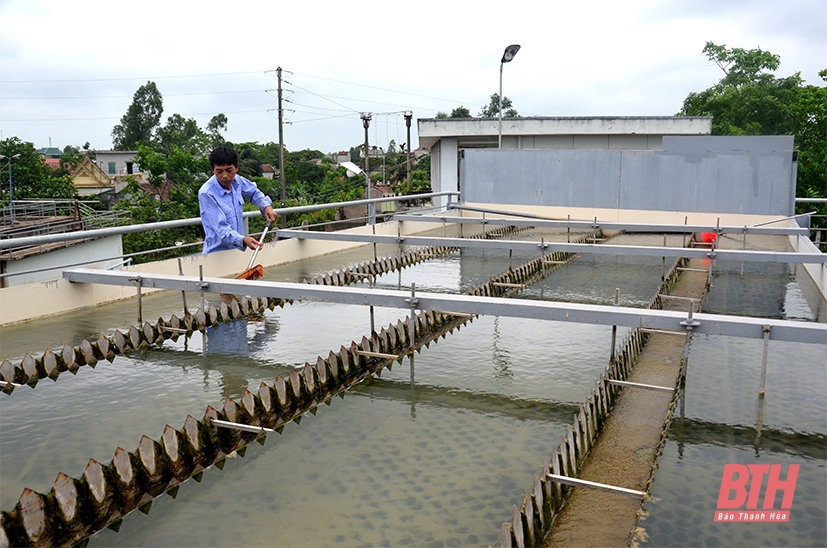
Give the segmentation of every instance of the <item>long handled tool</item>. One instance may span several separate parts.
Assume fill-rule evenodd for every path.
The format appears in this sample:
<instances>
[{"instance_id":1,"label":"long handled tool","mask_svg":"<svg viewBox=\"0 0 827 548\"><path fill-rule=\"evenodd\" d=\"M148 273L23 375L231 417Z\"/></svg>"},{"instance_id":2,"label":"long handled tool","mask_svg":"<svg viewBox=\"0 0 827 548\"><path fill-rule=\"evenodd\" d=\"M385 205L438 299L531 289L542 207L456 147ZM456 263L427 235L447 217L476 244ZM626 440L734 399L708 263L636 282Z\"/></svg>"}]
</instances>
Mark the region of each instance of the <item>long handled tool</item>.
<instances>
[{"instance_id":1,"label":"long handled tool","mask_svg":"<svg viewBox=\"0 0 827 548\"><path fill-rule=\"evenodd\" d=\"M253 265L261 246L259 246L254 251L250 261L246 270L235 279L255 280L263 276L264 272L262 264ZM263 244L266 235L271 226L272 222L268 220L262 233L259 241Z\"/></svg>"}]
</instances>

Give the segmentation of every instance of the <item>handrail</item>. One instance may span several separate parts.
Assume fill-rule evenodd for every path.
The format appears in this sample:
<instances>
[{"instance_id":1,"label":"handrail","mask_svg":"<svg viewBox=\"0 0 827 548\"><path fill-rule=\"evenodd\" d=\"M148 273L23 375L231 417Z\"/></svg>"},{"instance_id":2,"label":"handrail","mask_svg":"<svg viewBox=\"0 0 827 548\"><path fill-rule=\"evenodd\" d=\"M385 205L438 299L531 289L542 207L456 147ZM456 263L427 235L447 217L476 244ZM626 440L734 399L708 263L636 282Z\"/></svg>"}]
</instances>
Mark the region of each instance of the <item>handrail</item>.
<instances>
[{"instance_id":1,"label":"handrail","mask_svg":"<svg viewBox=\"0 0 827 548\"><path fill-rule=\"evenodd\" d=\"M155 230L177 228L202 224L200 217L192 218L107 228L18 238L0 239L0 250L4 249L49 243L71 241L80 239L104 237L113 235L137 233ZM379 203L415 200L419 200L441 196L459 196L459 192L453 191L431 193L358 200L282 208L273 208L277 214L290 214ZM242 214L244 218L256 217L261 216L260 211L249 211Z\"/></svg>"}]
</instances>

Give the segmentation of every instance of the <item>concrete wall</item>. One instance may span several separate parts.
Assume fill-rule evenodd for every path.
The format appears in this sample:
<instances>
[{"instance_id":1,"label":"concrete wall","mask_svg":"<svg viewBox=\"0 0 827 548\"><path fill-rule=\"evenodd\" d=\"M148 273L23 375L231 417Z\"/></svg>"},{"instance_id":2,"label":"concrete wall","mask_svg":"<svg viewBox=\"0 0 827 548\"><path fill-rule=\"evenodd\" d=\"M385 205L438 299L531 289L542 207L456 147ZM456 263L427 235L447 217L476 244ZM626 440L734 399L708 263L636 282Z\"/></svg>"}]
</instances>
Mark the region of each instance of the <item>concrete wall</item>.
<instances>
[{"instance_id":1,"label":"concrete wall","mask_svg":"<svg viewBox=\"0 0 827 548\"><path fill-rule=\"evenodd\" d=\"M104 268L121 262L123 253L122 236L116 235L80 243L48 252L18 260L5 261L5 274L19 274L5 277L5 287L12 287L37 282L52 280L60 276L60 271L67 264L87 263L82 267L95 268ZM53 268L40 272L20 273Z\"/></svg>"},{"instance_id":2,"label":"concrete wall","mask_svg":"<svg viewBox=\"0 0 827 548\"><path fill-rule=\"evenodd\" d=\"M767 137L663 136L663 150L465 150L461 167L462 201L495 204L515 204L672 211L686 211L787 216L794 212L796 164L792 159L793 136Z\"/></svg>"},{"instance_id":3,"label":"concrete wall","mask_svg":"<svg viewBox=\"0 0 827 548\"><path fill-rule=\"evenodd\" d=\"M75 284L62 279L28 284L0 289L0 326L27 321L75 310L91 308L101 304L136 298L137 292L135 288L80 283ZM267 243L257 256L256 263L265 267L284 264L367 245L359 243L290 239ZM197 277L201 266L205 277L233 277L246 270L252 252L229 250L206 255L196 254L181 258L184 275ZM138 274L146 272L170 275L179 275L177 258L161 261L141 264L121 269ZM434 229L433 224L405 221L401 226L402 234L412 234ZM396 236L397 232L397 222L375 224L376 234ZM366 226L347 230L359 234L372 234L372 227ZM143 289L145 295L159 290ZM193 310L199 305L195 303L190 306Z\"/></svg>"}]
</instances>

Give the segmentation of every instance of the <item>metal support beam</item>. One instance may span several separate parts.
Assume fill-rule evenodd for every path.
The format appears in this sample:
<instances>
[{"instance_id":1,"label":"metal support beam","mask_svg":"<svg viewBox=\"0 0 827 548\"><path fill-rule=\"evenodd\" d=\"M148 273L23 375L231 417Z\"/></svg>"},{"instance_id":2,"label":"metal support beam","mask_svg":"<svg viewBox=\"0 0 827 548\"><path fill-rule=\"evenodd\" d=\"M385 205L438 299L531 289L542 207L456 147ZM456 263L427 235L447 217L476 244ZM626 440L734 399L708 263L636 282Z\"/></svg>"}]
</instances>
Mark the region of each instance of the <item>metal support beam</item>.
<instances>
[{"instance_id":1,"label":"metal support beam","mask_svg":"<svg viewBox=\"0 0 827 548\"><path fill-rule=\"evenodd\" d=\"M546 477L556 482L579 487L587 487L603 491L623 494L639 498L643 498L647 492L613 486L605 484L564 476L553 474L547 474Z\"/></svg>"},{"instance_id":2,"label":"metal support beam","mask_svg":"<svg viewBox=\"0 0 827 548\"><path fill-rule=\"evenodd\" d=\"M396 245L402 243L406 245L435 246L444 246L466 248L518 250L534 253L540 251L608 255L628 255L677 258L681 257L756 262L793 263L827 263L827 254L791 252L694 249L689 248L621 245L536 242L508 240L493 240L412 236L402 236L306 231L289 229L276 231L276 239L293 238L332 241L342 241Z\"/></svg>"},{"instance_id":3,"label":"metal support beam","mask_svg":"<svg viewBox=\"0 0 827 548\"><path fill-rule=\"evenodd\" d=\"M517 226L529 226L559 228L594 229L596 224L598 228L606 230L624 230L630 232L666 232L681 233L704 232L733 233L744 234L744 226L725 226L677 224L651 224L629 223L583 220L564 220L513 211L491 209L452 204L448 209L492 214L515 217L502 219L493 219L489 217L486 220L488 224L505 224ZM764 223L746 229L748 233L765 235L792 234L809 235L808 229L797 227L768 227ZM441 222L443 218L449 222L480 223L480 218L466 217L461 221L456 217L448 215L437 215L419 216L409 215L395 215L396 220L402 220L424 222ZM783 220L771 221L778 222Z\"/></svg>"},{"instance_id":4,"label":"metal support beam","mask_svg":"<svg viewBox=\"0 0 827 548\"><path fill-rule=\"evenodd\" d=\"M661 391L674 392L674 388L653 385L612 379L607 379L608 384L613 384L621 386L638 388Z\"/></svg>"},{"instance_id":5,"label":"metal support beam","mask_svg":"<svg viewBox=\"0 0 827 548\"><path fill-rule=\"evenodd\" d=\"M201 282L198 277L145 273L141 275L143 288L194 291L206 289L210 292L278 298L297 301L308 300L367 306L371 305L391 308L441 311L450 310L458 313L507 316L533 319L620 326L686 332L687 314L682 312L560 302L415 292L412 286L411 292L361 287L339 287L310 284L217 278L205 278ZM689 318L694 333L764 339L764 325L772 326L773 340L827 345L827 324L708 314L695 314ZM120 286L134 286L131 273L89 269L72 269L63 271L63 278L75 283L96 283Z\"/></svg>"}]
</instances>

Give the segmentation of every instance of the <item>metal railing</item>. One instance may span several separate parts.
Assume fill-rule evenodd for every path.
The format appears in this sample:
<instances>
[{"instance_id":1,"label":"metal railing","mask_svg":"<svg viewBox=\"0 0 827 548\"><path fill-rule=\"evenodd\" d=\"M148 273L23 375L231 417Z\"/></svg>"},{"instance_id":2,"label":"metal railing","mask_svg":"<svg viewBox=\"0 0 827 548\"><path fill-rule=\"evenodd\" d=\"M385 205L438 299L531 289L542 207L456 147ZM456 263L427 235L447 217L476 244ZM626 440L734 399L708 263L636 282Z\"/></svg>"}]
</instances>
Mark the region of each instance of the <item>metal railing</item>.
<instances>
[{"instance_id":1,"label":"metal railing","mask_svg":"<svg viewBox=\"0 0 827 548\"><path fill-rule=\"evenodd\" d=\"M24 237L16 237L5 239L0 239L0 250L4 249L57 242L63 242L90 238L94 238L143 232L200 225L201 221L200 217L166 221L87 230L57 234L52 234ZM376 203L407 201L414 199L421 200L441 196L459 196L459 192L450 191L410 196L402 196L357 200L352 201L281 208L273 208L278 215L285 215L362 205L372 206L374 213L370 219L375 219L375 207ZM247 211L242 214L244 218L258 217L262 214L258 211Z\"/></svg>"}]
</instances>

